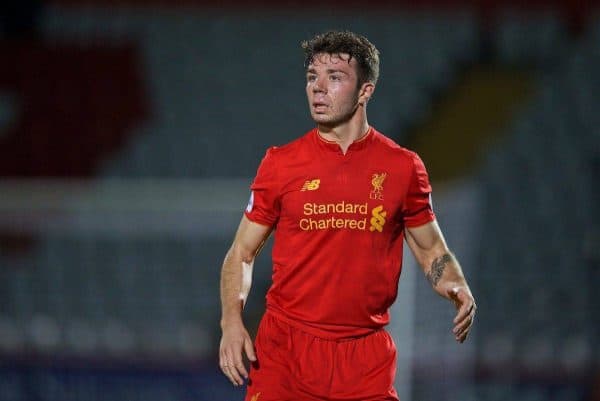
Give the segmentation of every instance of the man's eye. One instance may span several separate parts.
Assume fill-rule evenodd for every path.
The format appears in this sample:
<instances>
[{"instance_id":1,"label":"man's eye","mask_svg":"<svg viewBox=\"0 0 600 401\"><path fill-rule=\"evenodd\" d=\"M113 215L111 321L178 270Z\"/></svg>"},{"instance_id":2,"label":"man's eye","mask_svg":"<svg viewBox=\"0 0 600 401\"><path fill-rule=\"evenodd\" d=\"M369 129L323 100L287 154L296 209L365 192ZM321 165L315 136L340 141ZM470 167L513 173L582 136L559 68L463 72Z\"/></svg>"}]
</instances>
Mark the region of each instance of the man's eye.
<instances>
[{"instance_id":1,"label":"man's eye","mask_svg":"<svg viewBox=\"0 0 600 401\"><path fill-rule=\"evenodd\" d=\"M340 80L340 76L336 75L331 75L330 78L330 80L334 81L338 81Z\"/></svg>"},{"instance_id":2,"label":"man's eye","mask_svg":"<svg viewBox=\"0 0 600 401\"><path fill-rule=\"evenodd\" d=\"M310 76L307 76L307 81L310 82L314 82L316 80L316 76L312 75L308 75Z\"/></svg>"}]
</instances>

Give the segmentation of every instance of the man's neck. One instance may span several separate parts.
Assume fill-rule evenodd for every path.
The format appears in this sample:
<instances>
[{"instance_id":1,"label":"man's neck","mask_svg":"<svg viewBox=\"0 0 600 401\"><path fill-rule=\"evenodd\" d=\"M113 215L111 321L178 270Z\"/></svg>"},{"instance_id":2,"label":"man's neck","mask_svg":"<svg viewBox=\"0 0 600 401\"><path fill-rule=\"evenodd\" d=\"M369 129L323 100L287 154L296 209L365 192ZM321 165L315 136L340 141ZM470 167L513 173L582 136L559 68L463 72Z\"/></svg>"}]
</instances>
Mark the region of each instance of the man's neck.
<instances>
[{"instance_id":1,"label":"man's neck","mask_svg":"<svg viewBox=\"0 0 600 401\"><path fill-rule=\"evenodd\" d=\"M349 121L343 124L333 127L318 125L318 132L321 137L328 141L337 143L340 147L344 155L352 143L366 135L369 129L368 121L364 118L358 125L356 121Z\"/></svg>"}]
</instances>

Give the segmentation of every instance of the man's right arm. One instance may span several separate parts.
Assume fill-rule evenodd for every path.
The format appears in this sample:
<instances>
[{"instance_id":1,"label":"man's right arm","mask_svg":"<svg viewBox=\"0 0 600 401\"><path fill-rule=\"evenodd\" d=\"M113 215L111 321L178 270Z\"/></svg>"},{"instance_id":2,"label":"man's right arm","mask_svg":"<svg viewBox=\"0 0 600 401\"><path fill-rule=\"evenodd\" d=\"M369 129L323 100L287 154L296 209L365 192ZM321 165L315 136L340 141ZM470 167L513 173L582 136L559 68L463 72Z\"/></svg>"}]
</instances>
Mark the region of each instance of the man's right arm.
<instances>
[{"instance_id":1,"label":"man's right arm","mask_svg":"<svg viewBox=\"0 0 600 401\"><path fill-rule=\"evenodd\" d=\"M251 339L243 323L242 316L242 310L250 288L253 262L255 257L270 234L272 228L251 221L243 215L232 245L226 254L221 273L221 296L222 312L221 323L222 335L220 347L220 367L234 385L240 385L244 383L242 377L247 378L247 371L243 363L242 354L244 350L250 362L256 359Z\"/></svg>"}]
</instances>

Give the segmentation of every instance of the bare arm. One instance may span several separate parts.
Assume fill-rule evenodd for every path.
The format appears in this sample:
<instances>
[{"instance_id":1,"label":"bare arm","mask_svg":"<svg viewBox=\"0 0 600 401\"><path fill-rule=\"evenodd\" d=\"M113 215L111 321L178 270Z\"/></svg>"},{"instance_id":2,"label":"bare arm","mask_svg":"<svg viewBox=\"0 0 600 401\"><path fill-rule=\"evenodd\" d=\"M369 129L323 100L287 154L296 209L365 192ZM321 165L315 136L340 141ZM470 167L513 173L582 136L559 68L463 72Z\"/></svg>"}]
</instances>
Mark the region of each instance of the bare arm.
<instances>
[{"instance_id":1,"label":"bare arm","mask_svg":"<svg viewBox=\"0 0 600 401\"><path fill-rule=\"evenodd\" d=\"M437 293L453 302L458 311L454 321L454 327L453 332L457 341L462 343L467 337L473 322L476 309L476 304L458 261L448 248L442 233L436 221L421 226L406 229L406 240L417 261L422 268L429 282Z\"/></svg>"},{"instance_id":2,"label":"bare arm","mask_svg":"<svg viewBox=\"0 0 600 401\"><path fill-rule=\"evenodd\" d=\"M244 383L242 377L247 378L247 371L242 360L242 351L245 351L246 355L250 361L256 360L251 339L242 321L242 310L251 285L252 268L255 257L258 253L271 232L271 228L253 222L243 216L237 231L232 245L225 257L222 268L220 285L222 310L221 322L222 336L220 347L220 367L234 385L240 385Z\"/></svg>"}]
</instances>

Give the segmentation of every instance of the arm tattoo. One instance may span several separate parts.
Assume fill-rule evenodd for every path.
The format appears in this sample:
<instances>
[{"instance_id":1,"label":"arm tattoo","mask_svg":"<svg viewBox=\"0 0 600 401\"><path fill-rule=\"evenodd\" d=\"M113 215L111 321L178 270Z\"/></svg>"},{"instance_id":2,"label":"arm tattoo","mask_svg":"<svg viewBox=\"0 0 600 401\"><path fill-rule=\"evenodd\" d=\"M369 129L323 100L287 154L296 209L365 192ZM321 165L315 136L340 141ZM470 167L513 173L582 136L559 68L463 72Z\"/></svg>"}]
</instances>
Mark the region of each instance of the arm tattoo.
<instances>
[{"instance_id":1,"label":"arm tattoo","mask_svg":"<svg viewBox=\"0 0 600 401\"><path fill-rule=\"evenodd\" d=\"M447 264L453 259L450 254L447 253L435 259L434 259L432 263L431 268L426 274L427 279L433 287L436 287L442 276Z\"/></svg>"}]
</instances>

